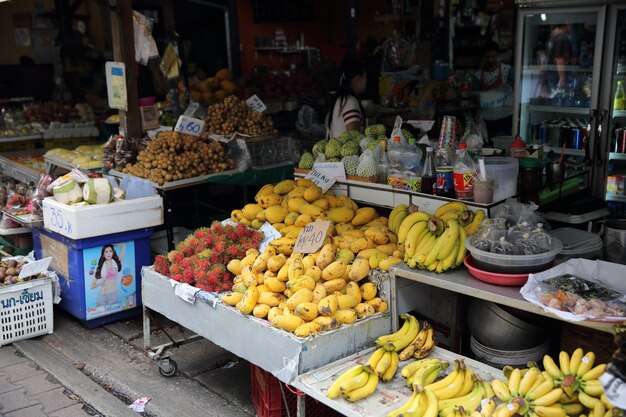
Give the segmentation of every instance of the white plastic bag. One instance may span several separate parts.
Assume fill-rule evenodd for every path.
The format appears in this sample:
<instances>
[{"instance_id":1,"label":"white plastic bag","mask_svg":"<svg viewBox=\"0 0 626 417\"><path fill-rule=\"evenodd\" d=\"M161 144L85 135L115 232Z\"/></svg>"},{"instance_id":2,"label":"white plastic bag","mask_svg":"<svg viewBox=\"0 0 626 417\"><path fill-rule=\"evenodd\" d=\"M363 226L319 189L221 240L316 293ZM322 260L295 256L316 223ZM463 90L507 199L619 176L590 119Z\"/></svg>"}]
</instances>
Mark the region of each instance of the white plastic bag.
<instances>
[{"instance_id":1,"label":"white plastic bag","mask_svg":"<svg viewBox=\"0 0 626 417\"><path fill-rule=\"evenodd\" d=\"M391 136L390 137L390 141L393 141L396 136L400 136L400 142L403 144L407 143L407 141L402 131L402 126L403 122L402 118L398 115L395 120L394 125Z\"/></svg>"}]
</instances>

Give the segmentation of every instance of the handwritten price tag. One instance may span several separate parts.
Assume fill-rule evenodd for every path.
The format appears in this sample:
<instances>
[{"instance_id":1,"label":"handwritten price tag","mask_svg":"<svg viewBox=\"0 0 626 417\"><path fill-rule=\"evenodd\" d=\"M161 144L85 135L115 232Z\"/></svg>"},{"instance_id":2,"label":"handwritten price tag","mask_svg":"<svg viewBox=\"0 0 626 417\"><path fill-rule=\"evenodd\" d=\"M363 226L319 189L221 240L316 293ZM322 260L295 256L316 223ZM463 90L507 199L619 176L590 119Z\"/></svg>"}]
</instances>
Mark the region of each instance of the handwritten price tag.
<instances>
[{"instance_id":1,"label":"handwritten price tag","mask_svg":"<svg viewBox=\"0 0 626 417\"><path fill-rule=\"evenodd\" d=\"M198 136L202 133L205 122L202 120L183 115L181 115L178 120L175 126L174 131L191 135Z\"/></svg>"},{"instance_id":2,"label":"handwritten price tag","mask_svg":"<svg viewBox=\"0 0 626 417\"><path fill-rule=\"evenodd\" d=\"M255 94L246 100L246 103L251 110L255 112L262 113L268 108L266 106L259 97Z\"/></svg>"},{"instance_id":3,"label":"handwritten price tag","mask_svg":"<svg viewBox=\"0 0 626 417\"><path fill-rule=\"evenodd\" d=\"M271 241L279 238L282 236L269 222L265 222L259 230L263 235L264 238L259 247L259 251L261 254Z\"/></svg>"},{"instance_id":4,"label":"handwritten price tag","mask_svg":"<svg viewBox=\"0 0 626 417\"><path fill-rule=\"evenodd\" d=\"M330 225L330 221L316 221L310 223L305 226L298 236L293 251L295 253L314 253L322 247Z\"/></svg>"},{"instance_id":5,"label":"handwritten price tag","mask_svg":"<svg viewBox=\"0 0 626 417\"><path fill-rule=\"evenodd\" d=\"M314 168L310 173L305 176L305 178L310 180L322 189L322 193L324 193L330 189L336 181L336 178L318 171Z\"/></svg>"},{"instance_id":6,"label":"handwritten price tag","mask_svg":"<svg viewBox=\"0 0 626 417\"><path fill-rule=\"evenodd\" d=\"M73 229L72 225L70 221L64 219L62 210L52 207L46 207L44 202L44 208L50 208L44 211L44 215L46 214L45 212L48 211L48 219L53 231L58 231L54 229L57 229L66 233L66 235L70 235L73 233Z\"/></svg>"}]
</instances>

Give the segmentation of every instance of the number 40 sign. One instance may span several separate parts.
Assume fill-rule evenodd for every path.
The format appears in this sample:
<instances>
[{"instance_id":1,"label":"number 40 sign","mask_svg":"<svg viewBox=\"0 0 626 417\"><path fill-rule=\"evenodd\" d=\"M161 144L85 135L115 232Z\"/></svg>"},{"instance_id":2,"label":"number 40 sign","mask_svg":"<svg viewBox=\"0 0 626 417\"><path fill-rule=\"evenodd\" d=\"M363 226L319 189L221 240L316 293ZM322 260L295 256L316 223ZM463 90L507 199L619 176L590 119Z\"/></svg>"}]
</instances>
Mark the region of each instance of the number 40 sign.
<instances>
[{"instance_id":1,"label":"number 40 sign","mask_svg":"<svg viewBox=\"0 0 626 417\"><path fill-rule=\"evenodd\" d=\"M316 221L308 224L304 227L298 236L293 251L295 253L314 253L322 247L330 225L330 221Z\"/></svg>"}]
</instances>

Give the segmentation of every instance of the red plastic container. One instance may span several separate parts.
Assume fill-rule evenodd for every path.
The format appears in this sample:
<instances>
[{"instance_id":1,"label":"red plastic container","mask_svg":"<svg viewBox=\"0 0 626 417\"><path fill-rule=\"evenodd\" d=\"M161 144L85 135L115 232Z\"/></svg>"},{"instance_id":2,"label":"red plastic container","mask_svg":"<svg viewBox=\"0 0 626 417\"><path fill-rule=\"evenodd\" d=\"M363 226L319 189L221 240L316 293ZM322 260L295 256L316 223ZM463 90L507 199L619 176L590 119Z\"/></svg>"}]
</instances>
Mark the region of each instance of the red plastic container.
<instances>
[{"instance_id":1,"label":"red plastic container","mask_svg":"<svg viewBox=\"0 0 626 417\"><path fill-rule=\"evenodd\" d=\"M486 271L479 269L474 265L474 261L471 255L467 255L464 260L464 263L471 275L477 279L491 284L503 286L522 286L528 281L528 274L505 274Z\"/></svg>"},{"instance_id":2,"label":"red plastic container","mask_svg":"<svg viewBox=\"0 0 626 417\"><path fill-rule=\"evenodd\" d=\"M280 381L270 373L250 363L251 398L258 417L286 417L285 402L282 397L281 386L282 382ZM343 415L312 398L306 395L305 409L307 417L339 417ZM296 410L297 394L293 393L294 388L284 385L283 390L286 402L289 408L289 415L296 416Z\"/></svg>"}]
</instances>

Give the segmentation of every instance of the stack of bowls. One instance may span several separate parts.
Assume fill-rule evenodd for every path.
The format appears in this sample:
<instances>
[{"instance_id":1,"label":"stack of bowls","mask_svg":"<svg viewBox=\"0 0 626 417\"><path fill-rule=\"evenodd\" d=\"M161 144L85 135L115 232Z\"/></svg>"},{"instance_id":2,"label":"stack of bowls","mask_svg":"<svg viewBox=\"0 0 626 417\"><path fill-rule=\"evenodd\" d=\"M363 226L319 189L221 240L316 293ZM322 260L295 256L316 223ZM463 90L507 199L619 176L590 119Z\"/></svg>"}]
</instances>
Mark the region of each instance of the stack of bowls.
<instances>
[{"instance_id":1,"label":"stack of bowls","mask_svg":"<svg viewBox=\"0 0 626 417\"><path fill-rule=\"evenodd\" d=\"M470 304L468 322L472 335L470 343L470 348L478 360L499 368L505 365L520 366L526 366L527 362L534 361L540 362L545 354L549 352L550 342L549 337L544 327L535 325L519 318L525 313L512 309L503 308L491 302L475 299Z\"/></svg>"}]
</instances>

